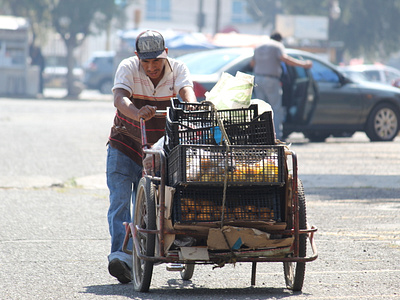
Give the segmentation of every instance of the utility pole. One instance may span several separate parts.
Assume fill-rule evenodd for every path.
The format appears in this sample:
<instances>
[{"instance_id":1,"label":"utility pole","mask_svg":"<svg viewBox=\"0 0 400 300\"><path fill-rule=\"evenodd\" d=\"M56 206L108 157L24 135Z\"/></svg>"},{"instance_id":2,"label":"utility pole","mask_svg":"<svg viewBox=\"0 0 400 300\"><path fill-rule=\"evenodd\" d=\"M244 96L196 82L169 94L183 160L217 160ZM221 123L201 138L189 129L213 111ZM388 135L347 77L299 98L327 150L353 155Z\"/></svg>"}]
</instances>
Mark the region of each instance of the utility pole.
<instances>
[{"instance_id":1,"label":"utility pole","mask_svg":"<svg viewBox=\"0 0 400 300\"><path fill-rule=\"evenodd\" d=\"M202 30L205 24L205 15L203 11L203 0L199 0L198 15L197 22L198 28L198 32L202 32Z\"/></svg>"},{"instance_id":2,"label":"utility pole","mask_svg":"<svg viewBox=\"0 0 400 300\"><path fill-rule=\"evenodd\" d=\"M220 0L216 0L216 10L215 27L215 33L216 35L219 31L220 14Z\"/></svg>"}]
</instances>

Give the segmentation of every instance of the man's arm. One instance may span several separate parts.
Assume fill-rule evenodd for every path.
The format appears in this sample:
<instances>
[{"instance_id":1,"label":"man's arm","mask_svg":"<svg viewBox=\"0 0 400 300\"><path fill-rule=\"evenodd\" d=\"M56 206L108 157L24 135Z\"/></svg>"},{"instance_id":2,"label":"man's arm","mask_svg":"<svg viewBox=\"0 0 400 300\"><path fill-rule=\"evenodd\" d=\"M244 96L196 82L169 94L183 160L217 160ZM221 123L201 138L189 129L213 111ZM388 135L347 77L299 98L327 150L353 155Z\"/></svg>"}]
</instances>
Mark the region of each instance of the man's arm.
<instances>
[{"instance_id":1,"label":"man's arm","mask_svg":"<svg viewBox=\"0 0 400 300\"><path fill-rule=\"evenodd\" d=\"M179 94L183 101L187 102L191 102L196 103L197 101L197 99L194 92L193 88L191 86L187 86L180 89Z\"/></svg>"},{"instance_id":2,"label":"man's arm","mask_svg":"<svg viewBox=\"0 0 400 300\"><path fill-rule=\"evenodd\" d=\"M130 98L130 94L126 89L118 88L113 91L114 95L114 105L121 113L130 118L134 120L138 121L142 118L148 120L155 116L156 108L157 107L148 105L144 106L140 109L136 108L134 104L130 101L129 96Z\"/></svg>"},{"instance_id":3,"label":"man's arm","mask_svg":"<svg viewBox=\"0 0 400 300\"><path fill-rule=\"evenodd\" d=\"M283 54L280 59L285 63L291 66L295 66L302 67L308 69L312 67L312 61L308 60L303 61L301 60L296 59L286 54Z\"/></svg>"}]
</instances>

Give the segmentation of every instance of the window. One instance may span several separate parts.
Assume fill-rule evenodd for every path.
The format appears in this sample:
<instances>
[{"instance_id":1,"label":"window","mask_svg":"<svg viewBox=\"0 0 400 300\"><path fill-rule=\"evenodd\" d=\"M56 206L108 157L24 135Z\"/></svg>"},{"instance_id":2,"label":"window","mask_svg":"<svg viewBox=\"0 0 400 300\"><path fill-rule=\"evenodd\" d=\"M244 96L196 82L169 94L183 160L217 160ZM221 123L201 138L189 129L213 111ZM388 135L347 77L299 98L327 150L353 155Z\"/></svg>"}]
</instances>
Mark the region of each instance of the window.
<instances>
[{"instance_id":1,"label":"window","mask_svg":"<svg viewBox=\"0 0 400 300\"><path fill-rule=\"evenodd\" d=\"M381 72L377 71L371 70L373 71L365 71L364 73L367 78L371 81L378 82L380 81L380 73Z\"/></svg>"},{"instance_id":2,"label":"window","mask_svg":"<svg viewBox=\"0 0 400 300\"><path fill-rule=\"evenodd\" d=\"M233 0L232 3L232 15L231 19L232 23L238 23L242 24L249 23L253 23L254 21L247 11L247 1L241 0Z\"/></svg>"},{"instance_id":3,"label":"window","mask_svg":"<svg viewBox=\"0 0 400 300\"><path fill-rule=\"evenodd\" d=\"M386 79L386 83L391 84L396 80L400 78L400 74L385 70L384 72Z\"/></svg>"},{"instance_id":4,"label":"window","mask_svg":"<svg viewBox=\"0 0 400 300\"><path fill-rule=\"evenodd\" d=\"M146 3L146 19L149 20L154 20L152 21L161 20L166 21L170 20L170 0L148 0Z\"/></svg>"},{"instance_id":5,"label":"window","mask_svg":"<svg viewBox=\"0 0 400 300\"><path fill-rule=\"evenodd\" d=\"M212 74L216 72L231 62L238 58L241 54L235 53L215 52L211 54L207 52L197 52L199 53L190 54L180 57L180 60L186 64L190 71L192 75L198 74L202 74L207 75Z\"/></svg>"},{"instance_id":6,"label":"window","mask_svg":"<svg viewBox=\"0 0 400 300\"><path fill-rule=\"evenodd\" d=\"M11 67L21 67L25 66L26 57L25 48L25 44L26 43L17 41L9 40L0 40L0 66Z\"/></svg>"},{"instance_id":7,"label":"window","mask_svg":"<svg viewBox=\"0 0 400 300\"><path fill-rule=\"evenodd\" d=\"M340 81L338 76L332 69L321 63L317 61L313 60L312 59L313 64L311 69L310 69L314 79L317 82L325 82L336 83Z\"/></svg>"},{"instance_id":8,"label":"window","mask_svg":"<svg viewBox=\"0 0 400 300\"><path fill-rule=\"evenodd\" d=\"M302 67L294 67L294 68L296 72L297 78L301 78L305 79L304 78L308 79L308 76L306 70Z\"/></svg>"}]
</instances>

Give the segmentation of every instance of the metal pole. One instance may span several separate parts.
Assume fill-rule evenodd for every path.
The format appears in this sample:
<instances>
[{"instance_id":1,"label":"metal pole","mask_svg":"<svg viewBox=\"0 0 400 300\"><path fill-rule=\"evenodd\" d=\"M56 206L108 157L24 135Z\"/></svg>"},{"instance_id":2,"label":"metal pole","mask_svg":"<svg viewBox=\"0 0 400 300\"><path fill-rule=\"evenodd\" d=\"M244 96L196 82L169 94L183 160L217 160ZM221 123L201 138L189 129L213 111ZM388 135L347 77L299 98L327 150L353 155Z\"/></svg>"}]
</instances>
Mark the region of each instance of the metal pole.
<instances>
[{"instance_id":1,"label":"metal pole","mask_svg":"<svg viewBox=\"0 0 400 300\"><path fill-rule=\"evenodd\" d=\"M256 276L256 270L257 262L252 262L252 269L251 282L251 286L255 286Z\"/></svg>"},{"instance_id":2,"label":"metal pole","mask_svg":"<svg viewBox=\"0 0 400 300\"><path fill-rule=\"evenodd\" d=\"M221 2L220 0L216 0L216 10L215 27L215 34L219 32L219 28L220 14L220 6Z\"/></svg>"},{"instance_id":3,"label":"metal pole","mask_svg":"<svg viewBox=\"0 0 400 300\"><path fill-rule=\"evenodd\" d=\"M203 0L199 0L198 15L197 23L198 27L198 31L201 32L205 24L205 16L203 10Z\"/></svg>"}]
</instances>

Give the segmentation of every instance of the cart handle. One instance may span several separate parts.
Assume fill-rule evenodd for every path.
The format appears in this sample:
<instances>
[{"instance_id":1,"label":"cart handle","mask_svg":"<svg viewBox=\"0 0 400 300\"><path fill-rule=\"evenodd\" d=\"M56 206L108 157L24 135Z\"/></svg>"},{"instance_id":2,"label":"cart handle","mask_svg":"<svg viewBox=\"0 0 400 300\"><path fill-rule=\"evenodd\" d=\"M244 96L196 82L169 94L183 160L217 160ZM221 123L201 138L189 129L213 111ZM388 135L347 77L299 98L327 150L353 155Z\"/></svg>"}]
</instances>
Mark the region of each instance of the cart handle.
<instances>
[{"instance_id":1,"label":"cart handle","mask_svg":"<svg viewBox=\"0 0 400 300\"><path fill-rule=\"evenodd\" d=\"M140 118L141 137L141 138L143 150L147 150L149 148L147 142L147 137L145 127L145 122L144 118ZM166 110L156 110L155 116L166 116L167 112Z\"/></svg>"}]
</instances>

